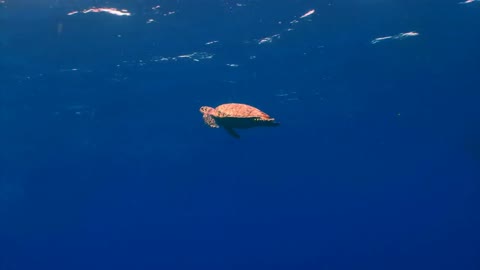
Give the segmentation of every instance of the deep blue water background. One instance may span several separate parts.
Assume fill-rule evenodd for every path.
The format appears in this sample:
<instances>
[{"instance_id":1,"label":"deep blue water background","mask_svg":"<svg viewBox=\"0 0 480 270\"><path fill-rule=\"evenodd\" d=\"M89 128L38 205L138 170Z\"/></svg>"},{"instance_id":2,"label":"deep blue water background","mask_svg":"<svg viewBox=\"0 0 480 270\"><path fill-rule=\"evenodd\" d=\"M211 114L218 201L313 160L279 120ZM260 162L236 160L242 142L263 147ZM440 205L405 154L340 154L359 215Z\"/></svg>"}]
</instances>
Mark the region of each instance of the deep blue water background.
<instances>
[{"instance_id":1,"label":"deep blue water background","mask_svg":"<svg viewBox=\"0 0 480 270\"><path fill-rule=\"evenodd\" d=\"M480 3L458 5L456 1L197 1L22 1L9 1L0 8L0 124L0 269L445 269L480 269L479 196L480 162L480 75ZM198 108L203 105L215 106L227 102L241 102L257 106L283 123L280 128L240 131L240 141L203 124ZM68 11L85 9L94 5L125 8L134 14L128 17L89 13L67 16ZM194 52L211 52L215 57L196 62L187 59L153 62L161 56L173 57ZM416 30L420 36L371 44L373 38ZM312 8L317 13L295 25L295 31L286 32L287 24ZM260 46L254 41L281 32L281 38ZM145 24L157 3L163 13L155 15L156 23ZM204 43L217 39L220 43L205 47ZM162 16L164 11L177 11L171 16Z\"/></svg>"}]
</instances>

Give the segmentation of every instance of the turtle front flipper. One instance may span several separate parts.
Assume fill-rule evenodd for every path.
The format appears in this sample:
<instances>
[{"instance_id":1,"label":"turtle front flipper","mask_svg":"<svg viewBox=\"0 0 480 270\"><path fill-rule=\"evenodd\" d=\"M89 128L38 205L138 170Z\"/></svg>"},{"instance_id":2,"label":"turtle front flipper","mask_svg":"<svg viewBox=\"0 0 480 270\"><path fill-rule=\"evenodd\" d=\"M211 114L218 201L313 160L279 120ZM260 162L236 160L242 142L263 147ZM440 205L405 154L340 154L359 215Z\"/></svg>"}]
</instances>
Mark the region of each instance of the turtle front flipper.
<instances>
[{"instance_id":1,"label":"turtle front flipper","mask_svg":"<svg viewBox=\"0 0 480 270\"><path fill-rule=\"evenodd\" d=\"M240 138L240 135L237 133L236 132L233 128L225 127L223 128L232 136L238 139Z\"/></svg>"},{"instance_id":2,"label":"turtle front flipper","mask_svg":"<svg viewBox=\"0 0 480 270\"><path fill-rule=\"evenodd\" d=\"M215 120L212 116L208 114L204 114L203 117L203 119L205 123L206 124L213 128L217 128L219 127Z\"/></svg>"}]
</instances>

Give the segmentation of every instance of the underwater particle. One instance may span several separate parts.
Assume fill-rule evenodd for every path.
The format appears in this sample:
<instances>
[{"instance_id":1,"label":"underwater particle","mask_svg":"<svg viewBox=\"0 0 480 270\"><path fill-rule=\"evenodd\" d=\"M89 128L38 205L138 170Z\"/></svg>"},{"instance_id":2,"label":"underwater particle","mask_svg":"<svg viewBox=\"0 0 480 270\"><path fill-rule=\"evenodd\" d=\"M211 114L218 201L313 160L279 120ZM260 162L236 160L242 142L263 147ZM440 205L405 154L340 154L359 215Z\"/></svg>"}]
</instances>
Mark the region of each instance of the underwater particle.
<instances>
[{"instance_id":1,"label":"underwater particle","mask_svg":"<svg viewBox=\"0 0 480 270\"><path fill-rule=\"evenodd\" d=\"M203 106L200 109L201 114L202 112L204 123L213 128L217 128L222 127L232 136L236 138L240 138L239 134L233 129L246 129L256 127L274 127L280 125L272 117L260 110L250 105L237 103L228 103L220 105L215 108Z\"/></svg>"},{"instance_id":2,"label":"underwater particle","mask_svg":"<svg viewBox=\"0 0 480 270\"><path fill-rule=\"evenodd\" d=\"M306 17L310 16L315 13L315 10L313 9L309 11L300 17L300 19L306 18Z\"/></svg>"},{"instance_id":3,"label":"underwater particle","mask_svg":"<svg viewBox=\"0 0 480 270\"><path fill-rule=\"evenodd\" d=\"M384 40L390 39L393 37L391 36L387 36L383 37L380 37L376 38L370 42L373 44L377 43Z\"/></svg>"},{"instance_id":4,"label":"underwater particle","mask_svg":"<svg viewBox=\"0 0 480 270\"><path fill-rule=\"evenodd\" d=\"M418 32L410 31L411 32L400 33L396 35L390 36L379 37L372 40L371 43L371 44L375 44L379 42L391 39L404 39L410 37L418 36L419 34Z\"/></svg>"},{"instance_id":5,"label":"underwater particle","mask_svg":"<svg viewBox=\"0 0 480 270\"><path fill-rule=\"evenodd\" d=\"M209 59L213 58L214 54L212 54L204 52L195 52L193 53L184 55L180 55L176 57L172 57L174 58L171 60L175 60L178 58L185 58L190 59L196 62L199 62L200 60Z\"/></svg>"},{"instance_id":6,"label":"underwater particle","mask_svg":"<svg viewBox=\"0 0 480 270\"><path fill-rule=\"evenodd\" d=\"M205 45L210 45L220 42L216 40L212 41L210 41L205 43Z\"/></svg>"},{"instance_id":7,"label":"underwater particle","mask_svg":"<svg viewBox=\"0 0 480 270\"><path fill-rule=\"evenodd\" d=\"M118 16L131 16L131 13L127 10L125 9L119 10L115 8L89 8L91 9L86 9L80 12L86 14L87 13L98 13L103 12ZM80 11L73 11L71 12L70 12L66 15L72 15L80 13L78 12Z\"/></svg>"},{"instance_id":8,"label":"underwater particle","mask_svg":"<svg viewBox=\"0 0 480 270\"><path fill-rule=\"evenodd\" d=\"M288 103L300 101L300 99L296 91L290 91L280 90L279 93L275 94L275 96L281 104L282 103Z\"/></svg>"},{"instance_id":9,"label":"underwater particle","mask_svg":"<svg viewBox=\"0 0 480 270\"><path fill-rule=\"evenodd\" d=\"M408 37L418 36L419 34L419 33L411 31L412 32L401 33L393 37L393 39L402 39Z\"/></svg>"},{"instance_id":10,"label":"underwater particle","mask_svg":"<svg viewBox=\"0 0 480 270\"><path fill-rule=\"evenodd\" d=\"M312 9L307 12L301 16L296 19L292 20L288 23L284 23L284 21L278 21L277 23L280 25L288 25L285 28L276 34L259 39L253 39L253 43L254 42L260 45L260 44L271 43L275 40L273 39L279 39L284 33L293 31L296 29L292 28L296 25L311 20L303 20L306 18L311 16L315 13L315 9Z\"/></svg>"},{"instance_id":11,"label":"underwater particle","mask_svg":"<svg viewBox=\"0 0 480 270\"><path fill-rule=\"evenodd\" d=\"M280 38L280 34L277 34L267 37L261 39L258 43L259 44L270 43L274 40L272 39L278 39Z\"/></svg>"}]
</instances>

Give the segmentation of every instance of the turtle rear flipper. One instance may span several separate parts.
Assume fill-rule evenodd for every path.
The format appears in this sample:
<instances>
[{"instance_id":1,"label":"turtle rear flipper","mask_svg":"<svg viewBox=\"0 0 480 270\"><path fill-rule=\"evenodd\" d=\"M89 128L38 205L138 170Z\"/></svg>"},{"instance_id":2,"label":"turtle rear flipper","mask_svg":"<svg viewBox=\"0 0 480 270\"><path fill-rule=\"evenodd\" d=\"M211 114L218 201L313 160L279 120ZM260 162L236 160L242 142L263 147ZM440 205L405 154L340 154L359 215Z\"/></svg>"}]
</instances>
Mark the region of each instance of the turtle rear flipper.
<instances>
[{"instance_id":1,"label":"turtle rear flipper","mask_svg":"<svg viewBox=\"0 0 480 270\"><path fill-rule=\"evenodd\" d=\"M240 136L233 128L225 127L223 128L232 136L238 139L240 138Z\"/></svg>"},{"instance_id":2,"label":"turtle rear flipper","mask_svg":"<svg viewBox=\"0 0 480 270\"><path fill-rule=\"evenodd\" d=\"M211 115L205 114L203 115L203 119L205 123L206 124L213 128L217 128L219 127L215 120Z\"/></svg>"},{"instance_id":3,"label":"turtle rear flipper","mask_svg":"<svg viewBox=\"0 0 480 270\"><path fill-rule=\"evenodd\" d=\"M265 123L265 126L270 127L276 127L280 126L280 123L278 122L269 121Z\"/></svg>"}]
</instances>

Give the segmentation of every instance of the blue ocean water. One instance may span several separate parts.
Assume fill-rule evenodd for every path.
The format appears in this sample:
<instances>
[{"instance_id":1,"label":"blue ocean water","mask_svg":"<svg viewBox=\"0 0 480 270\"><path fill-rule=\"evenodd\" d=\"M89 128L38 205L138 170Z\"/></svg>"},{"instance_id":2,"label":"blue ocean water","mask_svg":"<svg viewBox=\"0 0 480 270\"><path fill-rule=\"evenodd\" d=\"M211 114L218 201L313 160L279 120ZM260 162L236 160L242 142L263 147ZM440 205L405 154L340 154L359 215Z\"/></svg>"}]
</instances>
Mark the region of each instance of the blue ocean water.
<instances>
[{"instance_id":1,"label":"blue ocean water","mask_svg":"<svg viewBox=\"0 0 480 270\"><path fill-rule=\"evenodd\" d=\"M27 269L463 269L480 269L479 196L480 162L479 52L480 30L480 3L451 1L335 1L272 1L240 0L206 1L164 0L154 1L2 0L0 8L0 270ZM262 109L281 123L280 127L239 130L240 139L231 138L224 130L206 127L198 108L233 102L246 103Z\"/></svg>"}]
</instances>

